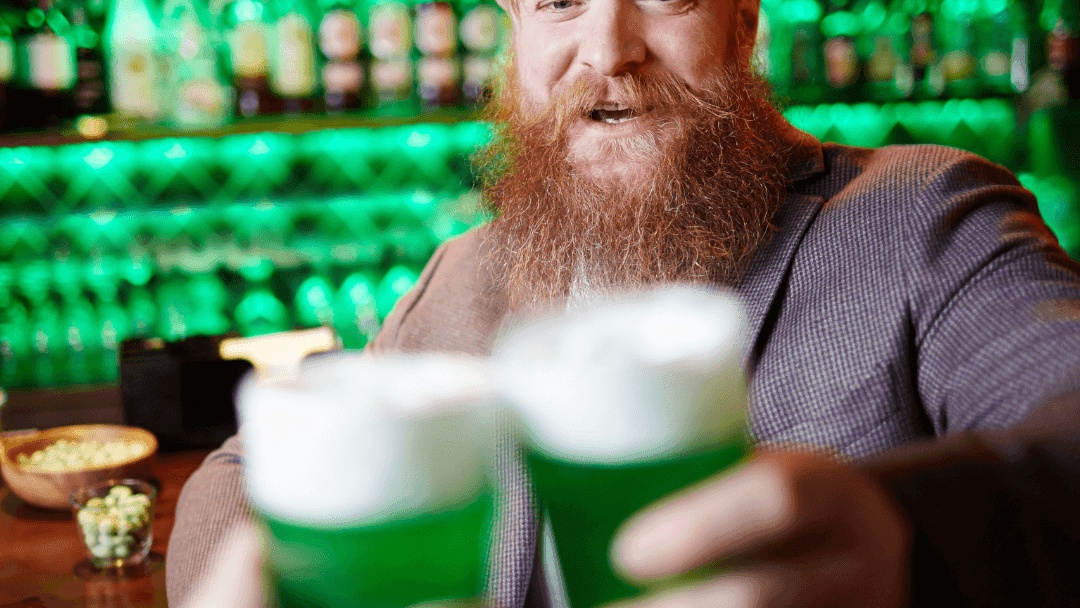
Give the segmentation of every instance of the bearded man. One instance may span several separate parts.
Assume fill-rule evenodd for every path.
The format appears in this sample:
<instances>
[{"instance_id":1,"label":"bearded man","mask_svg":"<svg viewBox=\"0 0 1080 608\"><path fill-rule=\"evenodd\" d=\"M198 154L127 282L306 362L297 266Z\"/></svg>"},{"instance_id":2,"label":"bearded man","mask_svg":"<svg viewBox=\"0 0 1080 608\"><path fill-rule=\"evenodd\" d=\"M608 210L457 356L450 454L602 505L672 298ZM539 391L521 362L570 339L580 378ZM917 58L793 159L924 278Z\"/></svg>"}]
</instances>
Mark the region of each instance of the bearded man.
<instances>
[{"instance_id":1,"label":"bearded man","mask_svg":"<svg viewBox=\"0 0 1080 608\"><path fill-rule=\"evenodd\" d=\"M543 306L582 306L603 293L677 281L728 286L742 296L750 324L747 358L753 435L765 445L810 445L824 451L760 450L746 467L637 515L617 541L612 554L622 571L641 580L660 579L722 561L724 568L635 602L650 606L1065 606L1080 598L1075 555L1080 543L1080 422L1080 268L1065 255L1039 217L1034 199L1007 170L961 151L931 146L899 146L873 150L823 144L787 124L769 102L767 90L752 72L750 59L759 5L752 0L502 0L514 23L512 56L488 112L497 129L492 144L477 155L485 200L498 219L438 248L414 289L401 300L370 349L488 353L508 316ZM169 600L178 605L206 569L207 558L235 522L245 520L240 441L235 438L209 457L184 488L169 549ZM501 462L508 505L500 529L491 599L496 606L548 606L556 580L542 564L541 527L513 452ZM245 559L255 560L250 541L229 545Z\"/></svg>"}]
</instances>

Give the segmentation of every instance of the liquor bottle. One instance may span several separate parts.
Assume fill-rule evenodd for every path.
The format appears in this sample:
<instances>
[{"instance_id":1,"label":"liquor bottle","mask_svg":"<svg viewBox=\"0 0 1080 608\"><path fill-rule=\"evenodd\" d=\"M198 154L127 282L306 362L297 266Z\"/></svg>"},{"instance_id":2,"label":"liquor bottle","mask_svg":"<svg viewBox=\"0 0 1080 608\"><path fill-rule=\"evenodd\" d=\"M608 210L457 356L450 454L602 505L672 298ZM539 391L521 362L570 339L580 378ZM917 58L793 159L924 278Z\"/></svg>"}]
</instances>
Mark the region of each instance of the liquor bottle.
<instances>
[{"instance_id":1,"label":"liquor bottle","mask_svg":"<svg viewBox=\"0 0 1080 608\"><path fill-rule=\"evenodd\" d=\"M863 69L865 80L863 98L871 101L886 102L903 99L908 93L897 86L898 78L902 81L905 63L907 22L895 3L888 7L880 0L867 0L859 5L854 12L862 14L863 28L858 44L860 55L865 58Z\"/></svg>"},{"instance_id":2,"label":"liquor bottle","mask_svg":"<svg viewBox=\"0 0 1080 608\"><path fill-rule=\"evenodd\" d=\"M235 114L244 117L279 114L283 109L283 100L273 92L269 84L269 45L273 21L270 8L263 0L235 0L224 5L219 18L219 28L224 31L229 51L229 60L235 99Z\"/></svg>"},{"instance_id":3,"label":"liquor bottle","mask_svg":"<svg viewBox=\"0 0 1080 608\"><path fill-rule=\"evenodd\" d=\"M78 114L101 115L109 112L107 89L106 63L104 55L104 42L101 38L105 23L107 7L104 0L70 0L69 4L76 52L76 63L77 81L75 87L74 102Z\"/></svg>"},{"instance_id":4,"label":"liquor bottle","mask_svg":"<svg viewBox=\"0 0 1080 608\"><path fill-rule=\"evenodd\" d=\"M821 30L824 38L823 53L825 81L828 87L826 98L831 101L850 103L858 101L859 79L862 72L856 44L862 29L861 16L850 10L846 0L838 0L830 4L828 14L821 20Z\"/></svg>"},{"instance_id":5,"label":"liquor bottle","mask_svg":"<svg viewBox=\"0 0 1080 608\"><path fill-rule=\"evenodd\" d=\"M462 62L462 90L465 104L478 104L489 95L491 83L495 73L499 44L500 16L498 6L487 0L463 0L461 6L460 39L465 52ZM762 31L762 24L759 20L759 38ZM767 33L767 21L764 26Z\"/></svg>"},{"instance_id":6,"label":"liquor bottle","mask_svg":"<svg viewBox=\"0 0 1080 608\"><path fill-rule=\"evenodd\" d=\"M5 13L0 13L0 132L5 131L8 125L9 110L8 105L8 86L15 74L15 46L11 28L7 22Z\"/></svg>"},{"instance_id":7,"label":"liquor bottle","mask_svg":"<svg viewBox=\"0 0 1080 608\"><path fill-rule=\"evenodd\" d=\"M409 8L406 4L398 0L372 0L369 6L369 31L367 39L372 60L370 72L371 84L377 106L381 114L410 114L416 111L412 100L414 79L410 51L412 44L412 25Z\"/></svg>"},{"instance_id":8,"label":"liquor bottle","mask_svg":"<svg viewBox=\"0 0 1080 608\"><path fill-rule=\"evenodd\" d=\"M315 99L319 85L317 71L313 12L307 0L276 0L273 42L270 48L270 84L272 89L284 99L286 113L294 114L314 112L317 106Z\"/></svg>"},{"instance_id":9,"label":"liquor bottle","mask_svg":"<svg viewBox=\"0 0 1080 608\"><path fill-rule=\"evenodd\" d=\"M790 44L789 66L786 71L788 94L793 101L800 103L820 103L824 97L824 89L822 79L821 37L820 22L822 15L822 8L818 0L796 0L784 8L787 13L787 22L785 26L789 28Z\"/></svg>"},{"instance_id":10,"label":"liquor bottle","mask_svg":"<svg viewBox=\"0 0 1080 608\"><path fill-rule=\"evenodd\" d=\"M36 7L29 10L26 16L30 28L25 43L27 81L30 87L39 94L38 99L45 128L55 128L72 114L72 92L76 82L75 50L71 40L72 30L70 22L62 11L62 6L54 0L38 0Z\"/></svg>"},{"instance_id":11,"label":"liquor bottle","mask_svg":"<svg viewBox=\"0 0 1080 608\"><path fill-rule=\"evenodd\" d=\"M1021 2L1002 3L984 0L983 5L984 15L982 21L985 32L979 38L981 43L978 48L978 70L983 92L994 95L1010 95L1026 90L1029 82L1028 47L1028 19L1025 8Z\"/></svg>"},{"instance_id":12,"label":"liquor bottle","mask_svg":"<svg viewBox=\"0 0 1080 608\"><path fill-rule=\"evenodd\" d=\"M415 45L420 54L416 63L418 97L423 107L441 107L454 106L459 104L461 86L460 63L457 53L457 18L450 3L442 0L431 2L424 2L416 5L415 30Z\"/></svg>"},{"instance_id":13,"label":"liquor bottle","mask_svg":"<svg viewBox=\"0 0 1080 608\"><path fill-rule=\"evenodd\" d=\"M916 0L911 4L915 7L910 13L910 62L912 70L913 96L920 98L936 98L941 96L945 89L945 80L940 61L938 36L933 9L925 0Z\"/></svg>"},{"instance_id":14,"label":"liquor bottle","mask_svg":"<svg viewBox=\"0 0 1080 608\"><path fill-rule=\"evenodd\" d=\"M231 90L225 84L217 47L213 44L211 20L208 13L201 4L192 0L165 0L161 29L168 60L166 84L167 115L169 123L175 127L184 130L220 127L227 121L232 107Z\"/></svg>"},{"instance_id":15,"label":"liquor bottle","mask_svg":"<svg viewBox=\"0 0 1080 608\"><path fill-rule=\"evenodd\" d=\"M324 9L318 28L318 44L322 59L321 80L327 113L335 113L362 109L366 104L365 96L366 91L365 62L362 56L364 35L357 4L354 0L323 0Z\"/></svg>"},{"instance_id":16,"label":"liquor bottle","mask_svg":"<svg viewBox=\"0 0 1080 608\"><path fill-rule=\"evenodd\" d=\"M941 33L941 53L940 64L946 93L951 97L971 97L979 95L983 90L978 76L975 38L980 31L985 34L987 28L985 12L975 3L964 0L942 0L933 23Z\"/></svg>"},{"instance_id":17,"label":"liquor bottle","mask_svg":"<svg viewBox=\"0 0 1080 608\"><path fill-rule=\"evenodd\" d=\"M302 282L296 292L294 303L294 311L297 322L304 327L333 326L335 322L334 317L334 290L325 277L315 273Z\"/></svg>"},{"instance_id":18,"label":"liquor bottle","mask_svg":"<svg viewBox=\"0 0 1080 608\"><path fill-rule=\"evenodd\" d=\"M362 348L377 335L380 327L376 303L376 284L364 273L357 272L345 278L335 298L334 311L335 326L342 339L344 347L356 349Z\"/></svg>"},{"instance_id":19,"label":"liquor bottle","mask_svg":"<svg viewBox=\"0 0 1080 608\"><path fill-rule=\"evenodd\" d=\"M1044 5L1040 20L1047 33L1047 66L1060 77L1068 99L1075 100L1080 99L1080 8L1074 0L1048 0Z\"/></svg>"},{"instance_id":20,"label":"liquor bottle","mask_svg":"<svg viewBox=\"0 0 1080 608\"><path fill-rule=\"evenodd\" d=\"M159 33L159 28L144 0L115 0L110 11L106 28L108 44L108 66L110 102L117 113L137 120L150 122L159 120L163 116L162 73L157 45Z\"/></svg>"}]
</instances>

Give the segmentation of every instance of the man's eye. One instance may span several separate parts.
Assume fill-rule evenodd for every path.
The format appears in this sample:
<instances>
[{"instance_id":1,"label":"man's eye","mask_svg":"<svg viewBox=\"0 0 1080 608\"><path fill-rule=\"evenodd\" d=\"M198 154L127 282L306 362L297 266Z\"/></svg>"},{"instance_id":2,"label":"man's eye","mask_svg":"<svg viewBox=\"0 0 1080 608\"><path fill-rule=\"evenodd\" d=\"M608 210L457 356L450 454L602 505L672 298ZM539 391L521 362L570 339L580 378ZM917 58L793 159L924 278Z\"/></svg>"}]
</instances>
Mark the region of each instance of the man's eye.
<instances>
[{"instance_id":1,"label":"man's eye","mask_svg":"<svg viewBox=\"0 0 1080 608\"><path fill-rule=\"evenodd\" d=\"M566 10L573 7L574 4L572 0L555 0L547 5L556 10Z\"/></svg>"}]
</instances>

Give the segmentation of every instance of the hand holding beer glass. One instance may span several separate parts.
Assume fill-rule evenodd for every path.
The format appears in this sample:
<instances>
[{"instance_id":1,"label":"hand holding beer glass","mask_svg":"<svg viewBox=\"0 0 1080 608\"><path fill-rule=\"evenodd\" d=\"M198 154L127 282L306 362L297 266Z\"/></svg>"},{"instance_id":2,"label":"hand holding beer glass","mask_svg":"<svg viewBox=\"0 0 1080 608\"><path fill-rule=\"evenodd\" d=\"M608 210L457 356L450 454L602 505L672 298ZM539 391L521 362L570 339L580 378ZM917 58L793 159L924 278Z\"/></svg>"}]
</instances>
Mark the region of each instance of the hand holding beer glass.
<instances>
[{"instance_id":1,"label":"hand holding beer glass","mask_svg":"<svg viewBox=\"0 0 1080 608\"><path fill-rule=\"evenodd\" d=\"M404 607L430 601L476 598L483 594L493 504L491 482L491 391L486 368L479 360L435 355L372 358L354 354L337 354L303 365L297 378L261 382L249 377L238 392L238 405L247 455L246 481L249 497L269 541L264 563L279 607Z\"/></svg>"},{"instance_id":2,"label":"hand holding beer glass","mask_svg":"<svg viewBox=\"0 0 1080 608\"><path fill-rule=\"evenodd\" d=\"M608 301L594 308L543 319L518 329L502 343L496 356L501 390L519 413L529 467L542 511L549 522L570 608L587 608L642 592L612 572L609 555L611 542L622 523L648 504L731 466L749 452L745 428L746 388L739 355L744 321L739 305L732 297L689 287L674 287Z\"/></svg>"}]
</instances>

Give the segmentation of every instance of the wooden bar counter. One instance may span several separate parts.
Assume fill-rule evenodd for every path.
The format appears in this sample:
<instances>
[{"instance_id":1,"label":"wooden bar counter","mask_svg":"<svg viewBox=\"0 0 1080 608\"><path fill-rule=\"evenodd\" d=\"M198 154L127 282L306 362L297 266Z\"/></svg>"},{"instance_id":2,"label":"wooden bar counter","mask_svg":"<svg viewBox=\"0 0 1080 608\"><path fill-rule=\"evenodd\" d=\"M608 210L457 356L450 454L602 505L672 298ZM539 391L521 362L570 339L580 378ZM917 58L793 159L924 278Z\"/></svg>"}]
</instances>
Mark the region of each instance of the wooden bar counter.
<instances>
[{"instance_id":1,"label":"wooden bar counter","mask_svg":"<svg viewBox=\"0 0 1080 608\"><path fill-rule=\"evenodd\" d=\"M209 452L204 450L158 455L154 474L160 491L155 505L154 537L147 574L130 578L89 573L85 567L76 572L76 566L87 557L82 542L78 536L71 511L54 511L41 509L28 504L13 494L6 485L0 486L0 608L17 608L90 607L99 608L166 607L164 559L175 516L175 510L181 487Z\"/></svg>"}]
</instances>

